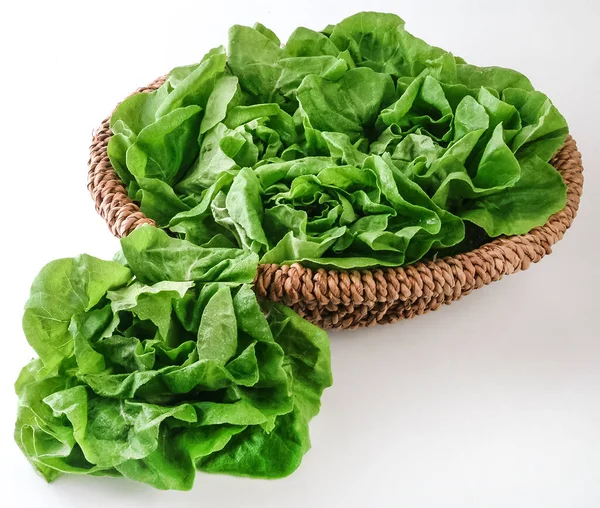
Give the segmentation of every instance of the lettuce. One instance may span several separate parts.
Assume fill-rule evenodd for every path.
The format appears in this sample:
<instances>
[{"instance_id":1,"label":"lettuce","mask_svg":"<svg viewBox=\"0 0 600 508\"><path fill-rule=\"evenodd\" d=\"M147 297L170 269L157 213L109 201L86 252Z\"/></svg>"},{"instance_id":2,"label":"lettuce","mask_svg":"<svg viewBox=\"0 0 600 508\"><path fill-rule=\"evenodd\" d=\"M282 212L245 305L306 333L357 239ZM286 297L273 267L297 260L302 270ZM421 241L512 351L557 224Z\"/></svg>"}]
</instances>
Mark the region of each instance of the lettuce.
<instances>
[{"instance_id":1,"label":"lettuce","mask_svg":"<svg viewBox=\"0 0 600 508\"><path fill-rule=\"evenodd\" d=\"M283 46L275 34L263 25L231 27L227 59L222 47L210 51L199 64L173 70L162 87L152 93L133 95L119 106L111 119L110 159L144 212L173 234L199 245L236 246L256 254L262 263L290 263L347 268L405 265L434 254L459 251L500 235L522 234L543 223L566 204L566 188L558 172L548 162L565 140L568 124L544 94L535 90L526 76L507 68L474 66L442 49L431 46L406 31L403 20L394 14L358 13L321 32L298 27Z\"/></svg>"},{"instance_id":2,"label":"lettuce","mask_svg":"<svg viewBox=\"0 0 600 508\"><path fill-rule=\"evenodd\" d=\"M560 175L548 162L565 140L567 123L550 101L521 74L509 69L476 67L407 33L402 19L392 14L360 13L320 32L298 27L285 45L264 25L231 27L228 55L222 46L209 51L198 64L173 69L160 89L130 97L112 115L108 156L133 199L165 230L144 226L123 239L116 261L104 261L87 255L50 262L34 281L23 319L24 335L39 356L23 369L15 385L19 400L15 438L23 453L49 482L63 473L122 476L163 489L191 489L196 471L266 478L282 477L294 471L310 446L308 423L319 411L322 392L332 384L329 345L325 333L281 304L257 301L251 287L259 263L301 263L347 269L376 266L399 266L441 253L461 252L502 234L522 234L541 224L566 204L566 187Z\"/></svg>"},{"instance_id":3,"label":"lettuce","mask_svg":"<svg viewBox=\"0 0 600 508\"><path fill-rule=\"evenodd\" d=\"M255 253L228 248L207 249L171 237L155 227L142 227L123 240L123 263L101 260L87 255L53 261L43 268L33 284L22 324L28 340L39 356L23 369L15 385L19 400L15 439L28 459L49 482L63 473L122 476L163 489L191 489L196 470L272 479L293 473L310 446L308 423L319 411L322 391L332 383L328 339L324 332L279 303L258 302L250 286L259 260Z\"/></svg>"}]
</instances>

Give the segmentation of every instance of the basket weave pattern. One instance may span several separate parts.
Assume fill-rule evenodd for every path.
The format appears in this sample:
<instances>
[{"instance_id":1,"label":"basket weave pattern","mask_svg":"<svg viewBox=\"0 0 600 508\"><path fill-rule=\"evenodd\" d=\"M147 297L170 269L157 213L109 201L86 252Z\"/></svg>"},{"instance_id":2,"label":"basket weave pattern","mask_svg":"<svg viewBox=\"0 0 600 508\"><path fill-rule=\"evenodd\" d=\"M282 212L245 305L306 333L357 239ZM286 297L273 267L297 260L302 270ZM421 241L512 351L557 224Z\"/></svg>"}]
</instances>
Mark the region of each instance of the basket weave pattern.
<instances>
[{"instance_id":1,"label":"basket weave pattern","mask_svg":"<svg viewBox=\"0 0 600 508\"><path fill-rule=\"evenodd\" d=\"M293 308L302 316L323 328L346 329L375 324L390 323L434 310L502 277L525 269L551 252L552 245L562 238L576 216L582 191L583 180L581 156L573 139L569 136L564 145L550 162L561 174L568 188L567 203L564 209L550 217L546 224L520 236L500 237L470 252L431 261L419 262L405 267L347 271L322 269L312 270L295 263L290 266L260 265L255 282L255 291L261 297L284 303ZM95 133L90 150L88 188L94 200L98 213L104 218L113 234L118 237L125 236L142 224L154 224L127 195L126 189L111 165L107 152L107 144L112 134L107 117ZM146 87L138 89L135 93L150 91L159 87L165 81L163 76Z\"/></svg>"}]
</instances>

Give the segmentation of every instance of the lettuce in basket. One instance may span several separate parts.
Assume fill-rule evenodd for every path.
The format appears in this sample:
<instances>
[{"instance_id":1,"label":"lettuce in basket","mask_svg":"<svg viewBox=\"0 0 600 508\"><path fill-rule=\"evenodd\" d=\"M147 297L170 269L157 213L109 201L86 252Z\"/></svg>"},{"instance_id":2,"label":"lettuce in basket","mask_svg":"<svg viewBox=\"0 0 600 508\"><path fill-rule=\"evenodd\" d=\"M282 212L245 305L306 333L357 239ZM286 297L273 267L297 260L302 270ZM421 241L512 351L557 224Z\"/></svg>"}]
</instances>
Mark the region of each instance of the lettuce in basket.
<instances>
[{"instance_id":1,"label":"lettuce in basket","mask_svg":"<svg viewBox=\"0 0 600 508\"><path fill-rule=\"evenodd\" d=\"M122 476L163 489L191 489L196 471L266 478L284 477L294 471L310 446L308 423L319 411L322 391L332 384L329 345L325 332L307 322L286 306L270 302L258 302L250 286L259 260L255 253L228 248L202 248L183 240L170 238L161 230L146 225L122 241L124 264L87 256L53 261L44 267L33 284L22 322L27 339L39 356L23 369L15 385L19 400L15 438L23 453L49 482L62 473Z\"/></svg>"},{"instance_id":2,"label":"lettuce in basket","mask_svg":"<svg viewBox=\"0 0 600 508\"><path fill-rule=\"evenodd\" d=\"M393 14L358 13L320 32L298 27L284 45L271 30L259 24L254 27L232 26L227 55L223 46L212 50L197 64L173 69L160 89L127 98L111 117L110 161L143 211L165 229L200 246L238 247L257 253L262 263L302 263L343 268L404 265L433 254L459 250L498 235L522 234L543 223L566 204L566 188L559 173L548 162L565 140L568 125L549 99L518 72L500 67L477 67L406 32L402 19Z\"/></svg>"}]
</instances>

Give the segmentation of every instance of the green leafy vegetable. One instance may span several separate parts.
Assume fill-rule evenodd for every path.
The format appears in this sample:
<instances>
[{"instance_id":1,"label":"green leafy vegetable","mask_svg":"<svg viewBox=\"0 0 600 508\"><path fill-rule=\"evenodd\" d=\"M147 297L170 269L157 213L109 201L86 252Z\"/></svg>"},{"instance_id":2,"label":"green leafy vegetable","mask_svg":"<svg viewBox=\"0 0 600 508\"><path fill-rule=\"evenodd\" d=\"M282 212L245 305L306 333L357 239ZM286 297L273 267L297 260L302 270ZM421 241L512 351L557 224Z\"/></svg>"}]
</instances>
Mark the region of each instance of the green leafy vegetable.
<instances>
[{"instance_id":1,"label":"green leafy vegetable","mask_svg":"<svg viewBox=\"0 0 600 508\"><path fill-rule=\"evenodd\" d=\"M294 472L309 447L308 422L319 412L321 392L332 383L327 334L282 305L265 302L262 310L249 284L256 270L258 256L235 249L205 249L182 240L168 238L167 233L152 227L142 227L122 241L126 265L85 256L55 261L46 266L34 281L23 321L27 339L40 356L23 369L15 386L20 401L14 438L26 456L49 482L63 473L123 476L163 489L190 489L197 470L274 479Z\"/></svg>"},{"instance_id":2,"label":"green leafy vegetable","mask_svg":"<svg viewBox=\"0 0 600 508\"><path fill-rule=\"evenodd\" d=\"M566 186L548 161L566 139L567 123L545 95L535 90L525 75L506 68L474 66L442 49L431 46L404 30L404 21L394 14L358 13L320 32L298 27L283 46L277 36L263 25L231 27L227 61L222 47L209 52L199 65L173 69L165 85L153 93L136 95L123 102L113 115L109 157L144 212L173 233L200 246L238 247L257 254L262 263L302 263L343 268L405 265L425 256L476 245L493 236L526 233L566 204Z\"/></svg>"},{"instance_id":3,"label":"green leafy vegetable","mask_svg":"<svg viewBox=\"0 0 600 508\"><path fill-rule=\"evenodd\" d=\"M400 266L440 252L455 253L470 249L497 235L526 233L566 205L566 188L561 176L548 162L564 141L568 125L552 103L521 74L510 69L475 66L408 33L398 15L367 12L357 14L319 32L298 27L283 46L275 33L263 25L231 27L228 55L222 46L211 50L196 64L173 69L160 89L131 96L112 115L108 156L131 196L163 230L143 226L122 241L122 251L112 263L84 255L50 262L34 281L23 319L24 334L39 356L23 369L15 385L20 400L14 439L46 480L64 473L123 476L163 489L191 489L196 470L266 478L283 477L296 469L309 446L308 423L319 412L321 392L332 383L327 336L282 304L257 301L251 287L259 263L302 263L346 269L377 266Z\"/></svg>"}]
</instances>

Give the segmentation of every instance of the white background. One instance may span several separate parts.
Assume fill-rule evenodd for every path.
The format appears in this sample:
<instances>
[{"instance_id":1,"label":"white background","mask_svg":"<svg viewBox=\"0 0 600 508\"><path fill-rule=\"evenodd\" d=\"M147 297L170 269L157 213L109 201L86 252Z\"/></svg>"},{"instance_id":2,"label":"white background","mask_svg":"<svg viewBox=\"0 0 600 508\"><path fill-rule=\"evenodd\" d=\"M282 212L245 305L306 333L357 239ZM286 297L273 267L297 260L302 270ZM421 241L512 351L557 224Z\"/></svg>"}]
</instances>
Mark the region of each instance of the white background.
<instances>
[{"instance_id":1,"label":"white background","mask_svg":"<svg viewBox=\"0 0 600 508\"><path fill-rule=\"evenodd\" d=\"M545 1L308 1L114 1L3 2L0 11L0 162L1 274L0 463L1 505L9 507L193 507L270 508L458 507L597 508L600 504L600 333L598 327L600 184L600 5L597 0ZM259 19L285 39L298 24L317 29L364 9L394 12L404 17L411 32L478 65L504 65L528 74L535 86L548 94L565 116L585 158L585 192L578 219L551 256L522 274L511 276L437 312L399 324L331 335L335 386L325 393L322 411L312 424L313 447L296 473L285 480L264 481L199 474L193 492L161 492L123 479L64 477L49 486L34 473L11 439L17 401L11 388L20 368L33 355L20 329L21 312L33 277L47 261L84 252L110 258L119 246L95 211L86 189L86 165L91 132L123 97L176 65L197 61L210 47L227 42L227 28L233 23L252 24Z\"/></svg>"}]
</instances>

